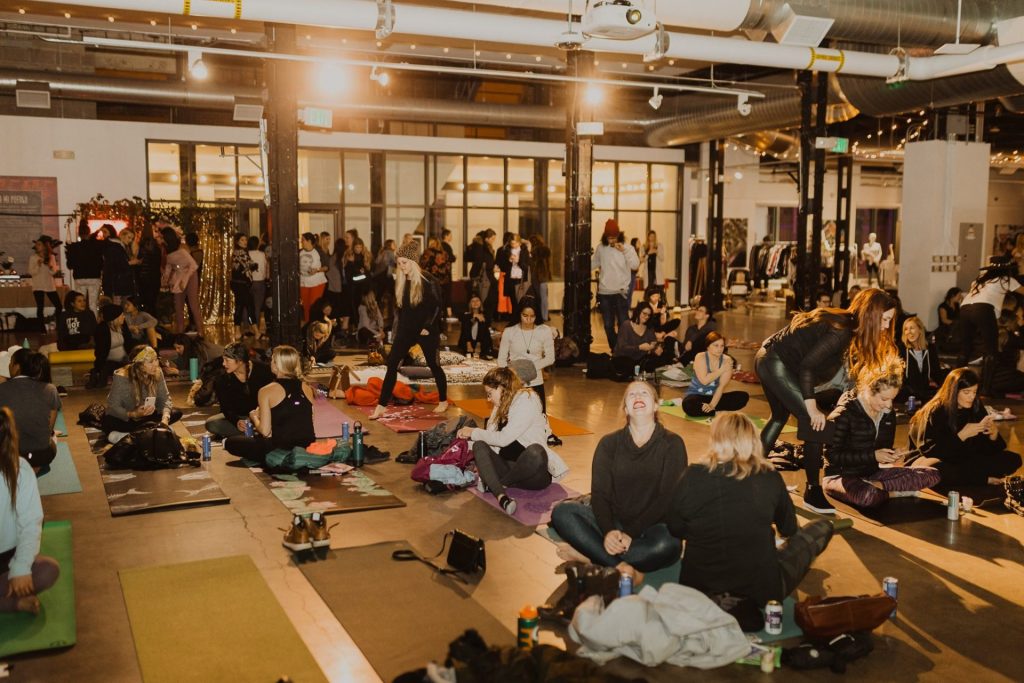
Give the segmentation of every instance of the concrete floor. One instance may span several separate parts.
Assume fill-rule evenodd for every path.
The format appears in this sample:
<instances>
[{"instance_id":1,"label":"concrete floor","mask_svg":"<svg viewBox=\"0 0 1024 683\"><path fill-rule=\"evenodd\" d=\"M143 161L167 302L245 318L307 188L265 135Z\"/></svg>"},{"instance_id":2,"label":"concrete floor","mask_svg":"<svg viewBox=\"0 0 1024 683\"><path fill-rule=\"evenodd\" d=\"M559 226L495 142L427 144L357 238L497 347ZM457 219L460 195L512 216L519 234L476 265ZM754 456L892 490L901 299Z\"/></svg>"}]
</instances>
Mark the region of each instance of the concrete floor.
<instances>
[{"instance_id":1,"label":"concrete floor","mask_svg":"<svg viewBox=\"0 0 1024 683\"><path fill-rule=\"evenodd\" d=\"M210 469L231 501L229 505L111 518L94 458L74 417L87 403L102 399L102 393L77 390L63 402L70 433L68 437L84 492L43 498L47 519L70 519L73 525L79 643L68 650L16 656L13 681L135 681L141 679L117 573L119 569L241 554L250 555L330 681L375 681L379 678L279 543L288 515L280 503L245 469L227 467L223 457L215 457ZM1024 659L1016 649L1024 642L1024 556L1020 540L1024 535L1024 519L1015 515L980 511L954 523L939 518L887 527L860 520L837 536L802 584L799 593L857 594L877 592L884 575L900 578L900 616L876 630L875 653L852 666L851 673L859 678L883 681L931 680L1024 681ZM433 551L443 533L456 525L487 540L488 574L474 590L475 599L498 618L512 624L522 603L543 603L561 584L553 545L466 493L433 497L409 479L409 466L389 462L369 468L371 475L409 505L403 508L334 516L333 548L405 539L424 552ZM560 452L572 468L565 483L581 491L589 491L591 454L602 435L623 422L619 404L624 385L586 378L579 368L557 369L548 385L549 413L595 430L594 435L567 437ZM779 309L721 315L727 337L758 341L783 324ZM707 427L667 416L664 424L683 436L691 459L706 447ZM620 660L609 665L613 670L654 681L678 680L682 672L672 666L651 670ZM700 674L703 680L753 680L763 676L757 668L736 665ZM371 441L394 454L407 448L415 437L377 428ZM753 394L749 414L768 416L759 386L739 385ZM786 672L787 680L827 680L831 672ZM480 387L452 387L451 397L483 397ZM736 356L748 370L752 351L737 351ZM556 634L542 631L542 642L562 643ZM678 396L679 390L665 388L664 397ZM444 657L446 644L438 643L437 657ZM604 336L595 317L595 336Z\"/></svg>"}]
</instances>

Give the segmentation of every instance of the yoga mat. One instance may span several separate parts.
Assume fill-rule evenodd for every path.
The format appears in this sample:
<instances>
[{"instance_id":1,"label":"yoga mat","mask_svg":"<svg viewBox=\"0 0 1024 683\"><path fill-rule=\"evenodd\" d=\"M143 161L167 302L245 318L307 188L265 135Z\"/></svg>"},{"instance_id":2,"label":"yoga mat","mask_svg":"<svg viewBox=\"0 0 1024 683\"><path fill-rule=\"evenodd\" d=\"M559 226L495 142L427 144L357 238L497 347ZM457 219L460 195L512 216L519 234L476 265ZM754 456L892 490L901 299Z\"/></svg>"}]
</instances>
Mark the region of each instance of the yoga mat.
<instances>
[{"instance_id":1,"label":"yoga mat","mask_svg":"<svg viewBox=\"0 0 1024 683\"><path fill-rule=\"evenodd\" d=\"M758 639L762 643L771 643L790 639L791 638L798 638L803 636L803 630L795 623L795 602L794 598L790 596L783 599L783 615L782 632L779 634L769 634L763 629L755 633Z\"/></svg>"},{"instance_id":2,"label":"yoga mat","mask_svg":"<svg viewBox=\"0 0 1024 683\"><path fill-rule=\"evenodd\" d=\"M665 414L681 418L688 421L709 426L713 418L709 417L693 417L686 414L682 407L674 405L659 405L659 411ZM764 418L747 415L758 429L762 430L767 422ZM786 424L780 433L797 433L797 427Z\"/></svg>"},{"instance_id":3,"label":"yoga mat","mask_svg":"<svg viewBox=\"0 0 1024 683\"><path fill-rule=\"evenodd\" d=\"M559 418L548 416L549 425L553 433L560 437L585 435L592 434L591 431ZM453 404L472 414L485 419L491 415L492 405L485 399L460 399L452 402Z\"/></svg>"},{"instance_id":4,"label":"yoga mat","mask_svg":"<svg viewBox=\"0 0 1024 683\"><path fill-rule=\"evenodd\" d=\"M395 406L389 407L385 418L374 421L397 433L407 433L427 431L448 418L444 413L433 413L435 405L413 404L408 406ZM376 407L362 406L353 406L368 417Z\"/></svg>"},{"instance_id":5,"label":"yoga mat","mask_svg":"<svg viewBox=\"0 0 1024 683\"><path fill-rule=\"evenodd\" d=\"M216 681L275 681L286 675L290 680L306 682L327 680L251 559L245 555L177 564L121 570L120 578L142 676L146 683L178 683Z\"/></svg>"},{"instance_id":6,"label":"yoga mat","mask_svg":"<svg viewBox=\"0 0 1024 683\"><path fill-rule=\"evenodd\" d=\"M657 590L665 583L671 582L678 583L681 569L681 559L666 567L644 574L644 580L641 586L650 586ZM537 530L538 534L556 544L566 543L563 539L551 525Z\"/></svg>"},{"instance_id":7,"label":"yoga mat","mask_svg":"<svg viewBox=\"0 0 1024 683\"><path fill-rule=\"evenodd\" d=\"M507 494L517 502L517 511L512 517L524 525L536 527L550 522L551 512L555 505L563 500L580 496L579 492L557 483L553 483L542 490L530 490L515 488L507 488ZM504 514L497 502L497 498L491 493L481 493L475 485L468 489L478 498Z\"/></svg>"},{"instance_id":8,"label":"yoga mat","mask_svg":"<svg viewBox=\"0 0 1024 683\"><path fill-rule=\"evenodd\" d=\"M55 421L54 428L57 431L65 435L67 434L67 428L65 419L62 410L59 410Z\"/></svg>"},{"instance_id":9,"label":"yoga mat","mask_svg":"<svg viewBox=\"0 0 1024 683\"><path fill-rule=\"evenodd\" d=\"M443 661L450 643L467 629L476 629L490 646L512 646L515 640L516 613L505 615L500 621L475 602L457 580L438 573L421 562L413 561L399 562L391 560L392 551L411 547L406 542L390 542L331 551L327 559L299 564L300 569L383 680L390 681L401 673L423 667L430 661Z\"/></svg>"},{"instance_id":10,"label":"yoga mat","mask_svg":"<svg viewBox=\"0 0 1024 683\"><path fill-rule=\"evenodd\" d=\"M338 438L342 435L342 422L352 422L352 420L336 407L327 399L318 397L314 403L313 416L315 435L317 439Z\"/></svg>"},{"instance_id":11,"label":"yoga mat","mask_svg":"<svg viewBox=\"0 0 1024 683\"><path fill-rule=\"evenodd\" d=\"M97 457L110 510L113 517L131 514L207 505L225 504L230 501L205 467L201 468L188 467L147 471L123 470L107 470L102 455Z\"/></svg>"},{"instance_id":12,"label":"yoga mat","mask_svg":"<svg viewBox=\"0 0 1024 683\"><path fill-rule=\"evenodd\" d=\"M354 512L369 510L404 507L404 502L382 487L361 470L355 470L343 476L323 476L312 473L290 474L268 474L257 468L250 468L253 473L282 503L293 514L307 514L318 511L326 514Z\"/></svg>"},{"instance_id":13,"label":"yoga mat","mask_svg":"<svg viewBox=\"0 0 1024 683\"><path fill-rule=\"evenodd\" d=\"M54 558L60 565L60 574L54 586L40 594L41 609L38 615L15 613L0 614L0 657L21 653L71 646L76 642L76 623L71 524L67 521L54 521L44 523L41 539L40 554Z\"/></svg>"},{"instance_id":14,"label":"yoga mat","mask_svg":"<svg viewBox=\"0 0 1024 683\"><path fill-rule=\"evenodd\" d=\"M39 491L42 496L82 492L82 487L68 445L65 441L58 441L56 445L56 456L50 465L50 471L38 478L38 485Z\"/></svg>"}]
</instances>

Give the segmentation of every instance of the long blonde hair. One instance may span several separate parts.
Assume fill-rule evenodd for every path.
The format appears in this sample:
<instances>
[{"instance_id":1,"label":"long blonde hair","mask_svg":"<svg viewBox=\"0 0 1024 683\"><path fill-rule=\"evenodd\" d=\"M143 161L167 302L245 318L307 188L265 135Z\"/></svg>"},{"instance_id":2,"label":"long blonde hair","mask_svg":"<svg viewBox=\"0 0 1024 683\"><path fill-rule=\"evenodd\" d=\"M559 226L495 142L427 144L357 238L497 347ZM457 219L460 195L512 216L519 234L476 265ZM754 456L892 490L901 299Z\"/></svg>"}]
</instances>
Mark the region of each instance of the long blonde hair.
<instances>
[{"instance_id":1,"label":"long blonde hair","mask_svg":"<svg viewBox=\"0 0 1024 683\"><path fill-rule=\"evenodd\" d=\"M150 396L155 396L157 385L163 381L162 369L155 376L149 373L143 368L146 362L158 356L153 348L146 345L140 345L131 349L128 357L132 360L125 369L126 376L129 380L132 388L135 400L140 403Z\"/></svg>"},{"instance_id":2,"label":"long blonde hair","mask_svg":"<svg viewBox=\"0 0 1024 683\"><path fill-rule=\"evenodd\" d=\"M294 347L287 345L280 345L275 347L272 352L272 361L280 373L288 378L303 379L302 359L301 355Z\"/></svg>"},{"instance_id":3,"label":"long blonde hair","mask_svg":"<svg viewBox=\"0 0 1024 683\"><path fill-rule=\"evenodd\" d=\"M710 429L710 445L703 462L710 471L722 465L726 476L741 480L753 474L774 470L774 466L763 456L763 448L756 427L750 419L741 413L719 413L712 421Z\"/></svg>"},{"instance_id":4,"label":"long blonde hair","mask_svg":"<svg viewBox=\"0 0 1024 683\"><path fill-rule=\"evenodd\" d=\"M407 259L413 266L411 271L407 277L403 272L399 272L395 283L396 305L401 308L403 300L404 290L407 279L410 283L410 296L409 301L412 306L417 306L423 301L423 279L422 272L417 262L411 259Z\"/></svg>"},{"instance_id":5,"label":"long blonde hair","mask_svg":"<svg viewBox=\"0 0 1024 683\"><path fill-rule=\"evenodd\" d=\"M923 322L916 316L912 316L905 321L901 333L901 340L904 345L915 350L923 350L927 349L928 345L925 328ZM908 325L913 325L917 327L919 334L916 341L912 347L908 342L906 333Z\"/></svg>"},{"instance_id":6,"label":"long blonde hair","mask_svg":"<svg viewBox=\"0 0 1024 683\"><path fill-rule=\"evenodd\" d=\"M493 389L501 388L502 392L497 409L495 417L499 431L507 424L509 411L512 403L519 393L532 390L524 386L517 374L509 367L496 367L487 372L482 381L483 386Z\"/></svg>"},{"instance_id":7,"label":"long blonde hair","mask_svg":"<svg viewBox=\"0 0 1024 683\"><path fill-rule=\"evenodd\" d=\"M9 407L0 407L0 474L4 479L10 492L12 511L16 509L17 485L20 465L19 436L13 414Z\"/></svg>"}]
</instances>

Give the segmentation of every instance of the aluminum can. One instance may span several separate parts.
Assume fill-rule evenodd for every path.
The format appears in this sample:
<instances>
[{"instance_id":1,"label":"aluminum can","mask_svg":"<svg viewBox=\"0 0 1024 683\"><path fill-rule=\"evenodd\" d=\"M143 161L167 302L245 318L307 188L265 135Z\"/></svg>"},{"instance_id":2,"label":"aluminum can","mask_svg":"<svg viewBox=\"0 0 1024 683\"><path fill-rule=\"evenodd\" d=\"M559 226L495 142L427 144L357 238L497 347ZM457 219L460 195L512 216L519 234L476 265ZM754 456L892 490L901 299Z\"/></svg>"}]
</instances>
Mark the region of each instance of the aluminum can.
<instances>
[{"instance_id":1,"label":"aluminum can","mask_svg":"<svg viewBox=\"0 0 1024 683\"><path fill-rule=\"evenodd\" d=\"M959 519L960 509L960 493L957 491L951 491L948 493L947 506L947 520L956 521Z\"/></svg>"},{"instance_id":2,"label":"aluminum can","mask_svg":"<svg viewBox=\"0 0 1024 683\"><path fill-rule=\"evenodd\" d=\"M885 577L882 583L882 587L884 592L898 602L898 589L899 583L897 578L893 577ZM891 619L895 618L897 613L897 608L894 608L888 617Z\"/></svg>"},{"instance_id":3,"label":"aluminum can","mask_svg":"<svg viewBox=\"0 0 1024 683\"><path fill-rule=\"evenodd\" d=\"M766 604L765 611L765 632L772 635L778 635L782 633L783 627L783 617L784 609L782 604L776 600L771 600Z\"/></svg>"},{"instance_id":4,"label":"aluminum can","mask_svg":"<svg viewBox=\"0 0 1024 683\"><path fill-rule=\"evenodd\" d=\"M211 438L208 434L201 437L202 461L210 461L212 458L212 449Z\"/></svg>"},{"instance_id":5,"label":"aluminum can","mask_svg":"<svg viewBox=\"0 0 1024 683\"><path fill-rule=\"evenodd\" d=\"M350 425L348 421L344 421L342 424L342 440L348 440L350 436Z\"/></svg>"},{"instance_id":6,"label":"aluminum can","mask_svg":"<svg viewBox=\"0 0 1024 683\"><path fill-rule=\"evenodd\" d=\"M245 420L245 428L244 433L246 437L254 437L254 426L251 420Z\"/></svg>"},{"instance_id":7,"label":"aluminum can","mask_svg":"<svg viewBox=\"0 0 1024 683\"><path fill-rule=\"evenodd\" d=\"M632 576L624 573L620 575L618 586L619 588L619 597L629 596L633 594L633 581Z\"/></svg>"},{"instance_id":8,"label":"aluminum can","mask_svg":"<svg viewBox=\"0 0 1024 683\"><path fill-rule=\"evenodd\" d=\"M916 396L911 395L907 399L906 405L908 414L911 414L915 412L917 408L917 400Z\"/></svg>"},{"instance_id":9,"label":"aluminum can","mask_svg":"<svg viewBox=\"0 0 1024 683\"><path fill-rule=\"evenodd\" d=\"M531 649L538 643L539 615L537 609L531 605L526 605L519 612L517 623L517 647L521 649Z\"/></svg>"}]
</instances>

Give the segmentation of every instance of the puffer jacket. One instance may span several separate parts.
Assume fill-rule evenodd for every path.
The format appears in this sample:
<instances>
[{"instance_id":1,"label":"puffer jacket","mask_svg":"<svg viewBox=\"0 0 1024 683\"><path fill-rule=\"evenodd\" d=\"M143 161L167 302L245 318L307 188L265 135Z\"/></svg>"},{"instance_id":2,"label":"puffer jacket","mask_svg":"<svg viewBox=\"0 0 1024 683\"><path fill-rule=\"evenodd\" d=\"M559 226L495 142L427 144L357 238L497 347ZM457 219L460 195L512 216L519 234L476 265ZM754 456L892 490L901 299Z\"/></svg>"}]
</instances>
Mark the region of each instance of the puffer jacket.
<instances>
[{"instance_id":1,"label":"puffer jacket","mask_svg":"<svg viewBox=\"0 0 1024 683\"><path fill-rule=\"evenodd\" d=\"M825 472L828 475L839 475L861 477L868 477L879 469L875 454L876 449L892 448L895 440L895 413L891 410L883 413L876 430L875 423L867 413L858 399L856 392L851 390L843 394L834 410L828 417L834 428L834 434L826 452L827 464Z\"/></svg>"}]
</instances>

